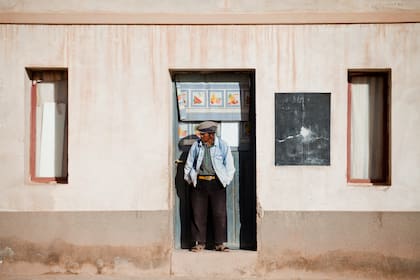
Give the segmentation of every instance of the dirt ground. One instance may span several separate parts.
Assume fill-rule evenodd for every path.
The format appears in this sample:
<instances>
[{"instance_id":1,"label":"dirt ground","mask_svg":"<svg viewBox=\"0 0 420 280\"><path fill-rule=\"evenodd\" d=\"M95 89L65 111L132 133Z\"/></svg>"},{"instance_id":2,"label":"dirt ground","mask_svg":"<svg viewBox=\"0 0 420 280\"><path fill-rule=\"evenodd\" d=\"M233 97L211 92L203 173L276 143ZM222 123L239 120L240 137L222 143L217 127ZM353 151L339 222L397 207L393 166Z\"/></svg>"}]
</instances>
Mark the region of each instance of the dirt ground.
<instances>
[{"instance_id":1,"label":"dirt ground","mask_svg":"<svg viewBox=\"0 0 420 280\"><path fill-rule=\"evenodd\" d=\"M199 278L191 276L143 276L135 277L131 276L111 275L65 275L62 274L58 275L0 275L0 280L202 280L209 279L209 277L199 277ZM368 280L368 278L362 278L346 275L332 275L309 274L305 275L283 276L278 277L274 276L266 277L211 277L211 280Z\"/></svg>"},{"instance_id":2,"label":"dirt ground","mask_svg":"<svg viewBox=\"0 0 420 280\"><path fill-rule=\"evenodd\" d=\"M0 280L203 280L209 278L185 277L175 276L149 277L145 276L137 277L115 276L86 275L40 275L32 276L23 275L25 276L9 275L0 275ZM218 277L212 279L215 280L267 280L287 280L284 278L237 278L227 278ZM300 279L298 278L289 278L292 279Z\"/></svg>"}]
</instances>

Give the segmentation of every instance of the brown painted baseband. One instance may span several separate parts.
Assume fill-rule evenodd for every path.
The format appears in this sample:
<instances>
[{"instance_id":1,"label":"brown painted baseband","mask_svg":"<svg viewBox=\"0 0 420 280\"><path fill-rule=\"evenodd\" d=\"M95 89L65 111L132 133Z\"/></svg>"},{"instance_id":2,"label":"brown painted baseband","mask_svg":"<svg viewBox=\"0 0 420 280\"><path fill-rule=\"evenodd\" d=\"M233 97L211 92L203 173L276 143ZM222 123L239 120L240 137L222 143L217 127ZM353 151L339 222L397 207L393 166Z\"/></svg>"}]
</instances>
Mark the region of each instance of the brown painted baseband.
<instances>
[{"instance_id":1,"label":"brown painted baseband","mask_svg":"<svg viewBox=\"0 0 420 280\"><path fill-rule=\"evenodd\" d=\"M114 273L129 274L135 273L140 274L146 271L152 271L157 274L163 274L167 273L169 265L169 247L164 244L153 243L146 246L117 246L97 245L93 246L81 245L76 245L57 239L48 243L37 243L15 238L0 238L0 246L3 250L0 254L3 262L0 270L0 274L5 273L19 274L23 273L35 274L63 273L77 274L81 273L98 274L110 274Z\"/></svg>"},{"instance_id":2,"label":"brown painted baseband","mask_svg":"<svg viewBox=\"0 0 420 280\"><path fill-rule=\"evenodd\" d=\"M0 212L0 256L3 262L0 266L0 273L18 274L23 273L43 274L48 273L73 273L108 274L112 273L129 274L140 274L144 272L159 274L167 274L170 266L170 259L171 243L168 211L80 211L76 212Z\"/></svg>"},{"instance_id":3,"label":"brown painted baseband","mask_svg":"<svg viewBox=\"0 0 420 280\"><path fill-rule=\"evenodd\" d=\"M83 211L79 212L0 212L0 274L86 273L99 274L169 275L171 271L172 233L172 215L170 211ZM258 221L258 256L252 273L256 275L267 275L283 273L291 270L300 273L347 274L352 276L359 275L373 279L420 279L420 212L338 212L264 211ZM232 258L239 259L236 252L231 252Z\"/></svg>"},{"instance_id":4,"label":"brown painted baseband","mask_svg":"<svg viewBox=\"0 0 420 280\"><path fill-rule=\"evenodd\" d=\"M263 217L259 223L258 242L259 253L258 266L262 274L289 269L304 271L331 273L349 273L353 275L362 275L371 279L420 279L420 212L351 212L309 211L305 212L297 211L265 211Z\"/></svg>"},{"instance_id":5,"label":"brown painted baseband","mask_svg":"<svg viewBox=\"0 0 420 280\"><path fill-rule=\"evenodd\" d=\"M259 274L268 275L284 270L302 271L316 273L321 273L324 275L345 275L351 279L359 279L359 277L366 279L420 279L420 259L410 259L386 255L379 253L362 251L340 250L334 250L325 252L321 254L313 255L295 251L284 251L276 256L267 256L258 258L258 264Z\"/></svg>"}]
</instances>

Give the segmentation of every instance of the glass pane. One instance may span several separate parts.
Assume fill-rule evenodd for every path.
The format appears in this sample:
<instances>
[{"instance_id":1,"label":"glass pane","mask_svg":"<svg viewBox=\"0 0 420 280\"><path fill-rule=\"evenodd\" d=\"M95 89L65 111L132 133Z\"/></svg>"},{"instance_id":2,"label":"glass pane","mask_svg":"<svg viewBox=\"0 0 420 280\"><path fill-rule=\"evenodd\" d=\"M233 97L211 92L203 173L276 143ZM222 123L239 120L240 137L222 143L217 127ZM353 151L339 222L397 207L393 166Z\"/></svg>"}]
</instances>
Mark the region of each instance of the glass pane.
<instances>
[{"instance_id":1,"label":"glass pane","mask_svg":"<svg viewBox=\"0 0 420 280\"><path fill-rule=\"evenodd\" d=\"M239 145L239 124L241 123L237 122L232 123L228 122L230 123L221 123L221 138L229 144L229 146L234 147L238 147Z\"/></svg>"}]
</instances>

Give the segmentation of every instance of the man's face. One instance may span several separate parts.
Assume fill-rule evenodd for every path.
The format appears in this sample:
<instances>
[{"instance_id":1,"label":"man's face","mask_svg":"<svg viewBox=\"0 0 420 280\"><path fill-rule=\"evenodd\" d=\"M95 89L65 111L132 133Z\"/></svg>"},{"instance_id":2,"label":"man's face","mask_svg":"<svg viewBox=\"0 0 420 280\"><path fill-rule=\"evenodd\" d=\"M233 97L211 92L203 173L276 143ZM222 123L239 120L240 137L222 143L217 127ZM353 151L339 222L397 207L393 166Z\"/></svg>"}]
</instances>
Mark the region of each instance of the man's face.
<instances>
[{"instance_id":1,"label":"man's face","mask_svg":"<svg viewBox=\"0 0 420 280\"><path fill-rule=\"evenodd\" d=\"M200 133L200 137L203 142L207 144L210 143L211 145L211 141L214 139L214 133Z\"/></svg>"}]
</instances>

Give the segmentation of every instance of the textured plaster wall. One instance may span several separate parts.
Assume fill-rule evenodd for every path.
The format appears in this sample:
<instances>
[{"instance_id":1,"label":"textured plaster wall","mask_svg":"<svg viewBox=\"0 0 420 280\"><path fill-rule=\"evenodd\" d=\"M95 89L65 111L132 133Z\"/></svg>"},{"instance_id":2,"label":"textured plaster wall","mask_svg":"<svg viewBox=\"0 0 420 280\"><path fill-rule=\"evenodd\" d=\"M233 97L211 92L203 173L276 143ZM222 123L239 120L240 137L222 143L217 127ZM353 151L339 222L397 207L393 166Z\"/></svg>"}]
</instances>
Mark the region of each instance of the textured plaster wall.
<instances>
[{"instance_id":1,"label":"textured plaster wall","mask_svg":"<svg viewBox=\"0 0 420 280\"><path fill-rule=\"evenodd\" d=\"M256 75L257 185L257 196L262 210L419 211L420 149L417 143L420 133L417 129L419 120L420 86L416 78L420 56L420 24L357 25L255 26L86 26L0 25L0 174L1 210L168 210L173 193L172 124L172 88L169 69L254 68ZM347 72L348 68L392 68L392 74L392 185L388 187L372 187L350 186L346 183L347 91ZM29 82L24 67L67 67L69 72L69 185L35 185L28 182L29 112ZM274 91L312 91L331 92L331 165L322 167L274 167Z\"/></svg>"},{"instance_id":2,"label":"textured plaster wall","mask_svg":"<svg viewBox=\"0 0 420 280\"><path fill-rule=\"evenodd\" d=\"M205 1L185 0L179 0L175 2L146 0L138 1L127 0L109 1L87 0L82 1L74 0L63 1L57 0L0 0L0 6L4 11L44 13L53 12L93 12L132 13L136 12L147 13L171 13L182 12L195 13L232 12L241 13L257 12L259 13L284 11L288 12L297 10L317 12L322 11L331 11L335 12L339 11L358 12L401 10L420 9L420 5L417 1L403 0L374 0L367 3L363 0L353 0L345 1L327 0L321 1L293 0L281 1L263 0L259 1L249 0L219 0Z\"/></svg>"},{"instance_id":3,"label":"textured plaster wall","mask_svg":"<svg viewBox=\"0 0 420 280\"><path fill-rule=\"evenodd\" d=\"M257 179L258 193L263 209L278 210L332 210L381 211L420 210L419 190L420 174L416 171L420 165L420 150L416 142L420 135L417 125L420 117L418 109L420 102L419 90L420 86L414 74L419 70L417 62L420 58L419 24L412 25L391 25L379 26L371 25L294 27L286 31L273 29L263 33L260 45L266 47L272 56L267 56L266 66L256 73L257 77ZM346 184L347 106L347 72L349 68L392 68L391 119L391 131L392 185L388 187L370 187ZM324 167L274 167L274 128L274 97L272 93L278 91L310 91L331 92L331 165Z\"/></svg>"}]
</instances>

